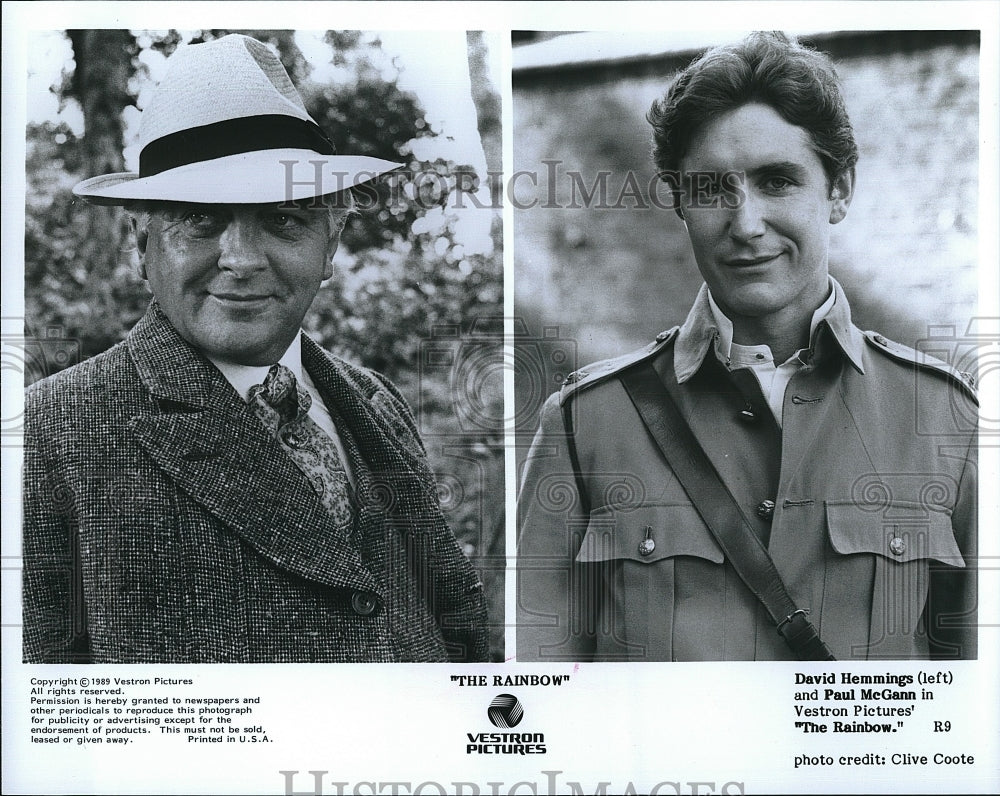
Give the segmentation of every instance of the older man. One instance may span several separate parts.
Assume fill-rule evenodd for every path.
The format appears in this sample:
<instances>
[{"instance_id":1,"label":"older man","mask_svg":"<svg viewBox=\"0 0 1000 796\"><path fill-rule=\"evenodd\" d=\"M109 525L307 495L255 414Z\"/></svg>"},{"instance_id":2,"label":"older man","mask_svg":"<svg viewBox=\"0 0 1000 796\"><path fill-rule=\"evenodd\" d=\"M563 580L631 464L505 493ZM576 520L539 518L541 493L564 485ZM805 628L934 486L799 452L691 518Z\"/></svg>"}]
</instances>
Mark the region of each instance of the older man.
<instances>
[{"instance_id":1,"label":"older man","mask_svg":"<svg viewBox=\"0 0 1000 796\"><path fill-rule=\"evenodd\" d=\"M831 229L846 216L854 190L857 149L833 67L827 58L779 34L755 34L739 44L711 50L684 70L650 113L659 173L673 186L704 284L683 326L662 333L643 351L577 371L547 403L527 462L520 494L518 657L523 660L711 660L967 658L976 657L976 403L964 374L853 325L847 295L827 271Z\"/></svg>"},{"instance_id":2,"label":"older man","mask_svg":"<svg viewBox=\"0 0 1000 796\"><path fill-rule=\"evenodd\" d=\"M26 403L24 486L24 659L29 662L168 662L475 661L486 657L486 619L482 586L443 518L421 440L404 399L384 377L330 356L299 329L331 263L350 204L348 188L397 165L371 158L335 154L272 51L252 38L234 35L179 50L142 117L140 172L87 179L73 190L89 202L125 205L130 212L143 274L155 298L124 343L28 389Z\"/></svg>"}]
</instances>

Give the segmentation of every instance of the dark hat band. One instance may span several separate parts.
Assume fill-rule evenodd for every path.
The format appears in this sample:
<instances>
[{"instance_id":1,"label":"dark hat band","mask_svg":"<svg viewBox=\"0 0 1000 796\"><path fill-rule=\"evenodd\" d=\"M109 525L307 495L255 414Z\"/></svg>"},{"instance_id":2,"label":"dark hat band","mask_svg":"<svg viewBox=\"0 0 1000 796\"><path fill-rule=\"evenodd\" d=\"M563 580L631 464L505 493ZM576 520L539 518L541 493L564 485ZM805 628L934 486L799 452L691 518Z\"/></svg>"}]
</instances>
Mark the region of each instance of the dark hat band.
<instances>
[{"instance_id":1,"label":"dark hat band","mask_svg":"<svg viewBox=\"0 0 1000 796\"><path fill-rule=\"evenodd\" d=\"M170 169L227 156L261 150L290 148L311 150L321 155L336 155L334 145L314 122L280 114L270 114L231 119L186 129L153 140L142 149L139 160L139 177L149 177Z\"/></svg>"}]
</instances>

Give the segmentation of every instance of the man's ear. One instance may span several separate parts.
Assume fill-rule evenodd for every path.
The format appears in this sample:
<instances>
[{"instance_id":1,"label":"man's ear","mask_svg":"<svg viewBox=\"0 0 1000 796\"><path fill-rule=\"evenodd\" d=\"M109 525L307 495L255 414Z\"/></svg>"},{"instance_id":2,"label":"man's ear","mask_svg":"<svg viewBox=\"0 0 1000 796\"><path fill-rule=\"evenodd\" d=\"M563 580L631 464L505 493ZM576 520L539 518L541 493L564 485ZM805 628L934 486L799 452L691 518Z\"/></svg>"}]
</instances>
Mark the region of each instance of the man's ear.
<instances>
[{"instance_id":1,"label":"man's ear","mask_svg":"<svg viewBox=\"0 0 1000 796\"><path fill-rule=\"evenodd\" d=\"M339 233L331 237L327 245L326 256L322 277L323 281L332 278L334 271L333 258L339 246L339 240L340 236Z\"/></svg>"},{"instance_id":2,"label":"man's ear","mask_svg":"<svg viewBox=\"0 0 1000 796\"><path fill-rule=\"evenodd\" d=\"M148 279L145 266L145 257L148 241L148 230L144 227L140 229L136 217L130 215L129 218L130 229L136 242L136 247L138 254L138 265L140 277L144 280Z\"/></svg>"},{"instance_id":3,"label":"man's ear","mask_svg":"<svg viewBox=\"0 0 1000 796\"><path fill-rule=\"evenodd\" d=\"M831 224L837 224L846 217L847 211L853 197L855 182L855 168L851 167L841 173L833 180L830 197L832 201L829 220Z\"/></svg>"}]
</instances>

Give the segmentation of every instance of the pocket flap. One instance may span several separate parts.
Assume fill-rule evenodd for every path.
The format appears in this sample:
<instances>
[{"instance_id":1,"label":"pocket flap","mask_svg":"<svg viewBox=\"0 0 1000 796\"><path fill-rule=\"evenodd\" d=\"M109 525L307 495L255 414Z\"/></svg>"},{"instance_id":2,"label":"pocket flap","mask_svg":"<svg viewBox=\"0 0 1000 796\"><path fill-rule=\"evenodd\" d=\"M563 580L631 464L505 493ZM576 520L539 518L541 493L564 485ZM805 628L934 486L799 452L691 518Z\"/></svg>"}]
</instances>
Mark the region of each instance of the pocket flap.
<instances>
[{"instance_id":1,"label":"pocket flap","mask_svg":"<svg viewBox=\"0 0 1000 796\"><path fill-rule=\"evenodd\" d=\"M586 531L576 558L577 562L597 562L621 559L626 559L646 564L677 556L693 556L721 564L724 559L723 553L694 507L690 504L682 505L653 504L623 511L610 507L604 507L591 513Z\"/></svg>"},{"instance_id":2,"label":"pocket flap","mask_svg":"<svg viewBox=\"0 0 1000 796\"><path fill-rule=\"evenodd\" d=\"M887 520L883 511L871 511L851 502L826 501L826 513L829 538L834 549L841 554L873 553L895 562L904 563L922 559L932 559L953 567L964 568L965 563L955 539L949 513L923 510L924 517L902 521ZM920 508L916 505L898 508Z\"/></svg>"}]
</instances>

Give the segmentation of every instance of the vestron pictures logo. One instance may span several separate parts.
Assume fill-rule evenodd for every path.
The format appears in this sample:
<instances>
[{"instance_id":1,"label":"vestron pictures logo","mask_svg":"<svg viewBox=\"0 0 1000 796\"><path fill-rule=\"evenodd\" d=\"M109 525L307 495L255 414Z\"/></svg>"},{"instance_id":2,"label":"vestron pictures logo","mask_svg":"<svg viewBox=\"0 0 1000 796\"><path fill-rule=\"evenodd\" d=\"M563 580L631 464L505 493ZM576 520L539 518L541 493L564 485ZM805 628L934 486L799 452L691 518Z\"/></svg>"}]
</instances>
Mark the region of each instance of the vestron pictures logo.
<instances>
[{"instance_id":1,"label":"vestron pictures logo","mask_svg":"<svg viewBox=\"0 0 1000 796\"><path fill-rule=\"evenodd\" d=\"M523 717L523 709L516 697L510 694L499 694L492 702L487 712L489 720L495 727L504 728L511 728L517 726Z\"/></svg>"},{"instance_id":2,"label":"vestron pictures logo","mask_svg":"<svg viewBox=\"0 0 1000 796\"><path fill-rule=\"evenodd\" d=\"M546 753L544 733L533 733L482 732L467 734L466 754L522 755ZM493 699L486 712L489 720L493 726L506 729L518 726L524 717L524 710L519 700L512 694L499 694Z\"/></svg>"}]
</instances>

